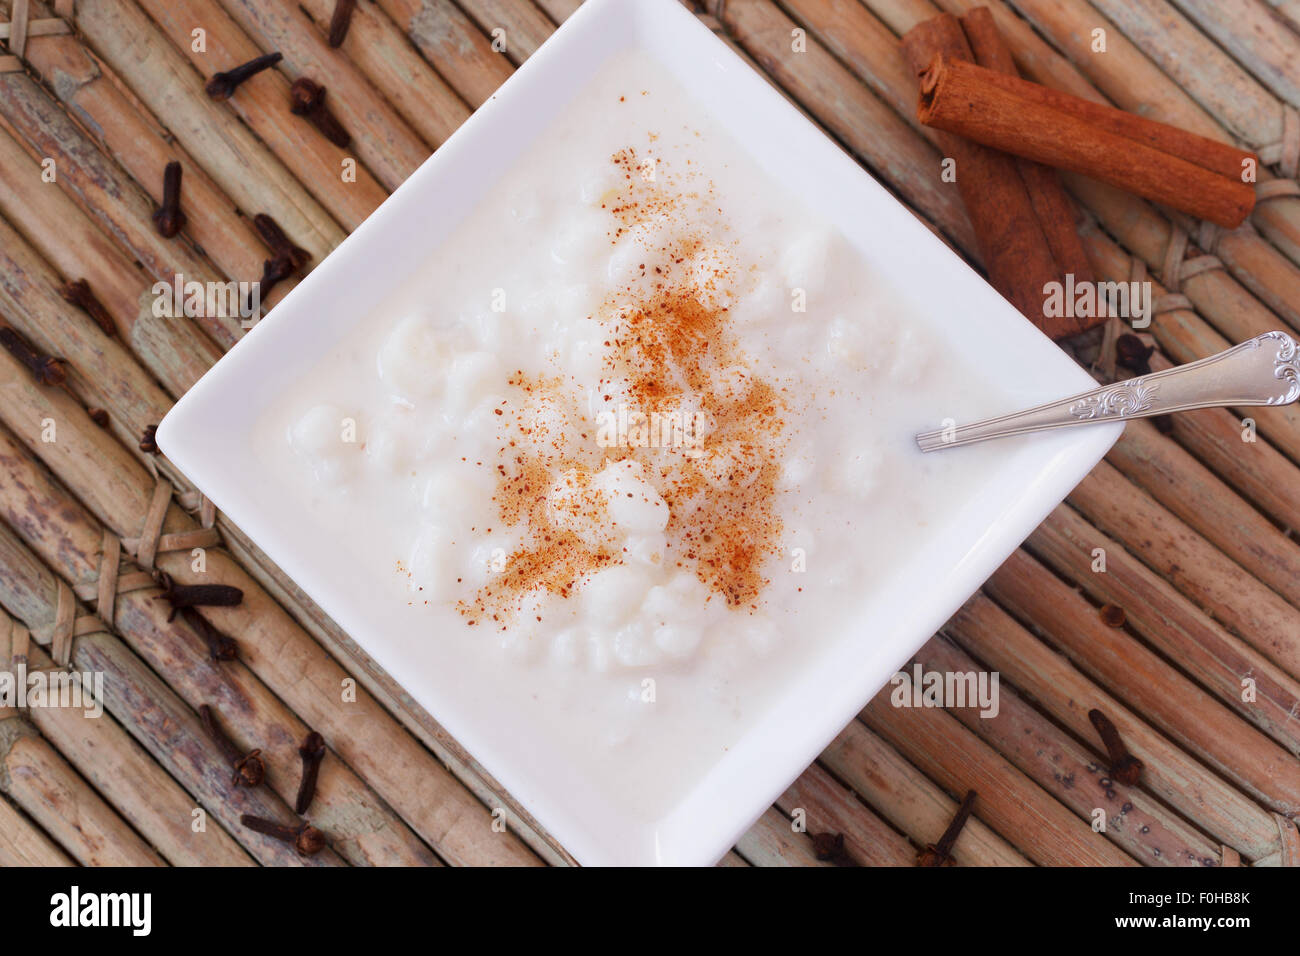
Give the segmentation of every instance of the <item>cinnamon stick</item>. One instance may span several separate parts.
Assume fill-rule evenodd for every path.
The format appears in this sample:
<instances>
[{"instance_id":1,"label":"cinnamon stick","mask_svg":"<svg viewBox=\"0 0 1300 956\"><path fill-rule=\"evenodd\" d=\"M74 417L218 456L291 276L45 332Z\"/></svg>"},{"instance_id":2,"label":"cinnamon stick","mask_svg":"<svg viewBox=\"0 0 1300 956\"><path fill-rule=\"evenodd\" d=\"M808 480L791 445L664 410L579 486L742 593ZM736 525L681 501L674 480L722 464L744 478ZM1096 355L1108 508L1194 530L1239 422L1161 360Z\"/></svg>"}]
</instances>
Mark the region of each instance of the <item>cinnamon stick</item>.
<instances>
[{"instance_id":1,"label":"cinnamon stick","mask_svg":"<svg viewBox=\"0 0 1300 956\"><path fill-rule=\"evenodd\" d=\"M1044 315L1044 286L1059 279L1056 266L1027 189L1012 158L955 134L943 133L938 138L942 155L955 161L957 185L973 227L990 283L1024 315L1054 338L1080 331L1073 317L1047 319ZM919 24L902 37L903 50L916 74L923 72L938 54L945 60L973 59L957 19L949 14L942 14Z\"/></svg>"},{"instance_id":2,"label":"cinnamon stick","mask_svg":"<svg viewBox=\"0 0 1300 956\"><path fill-rule=\"evenodd\" d=\"M1235 228L1248 216L1256 201L1253 187L1241 180L1243 164L1254 155L1151 121L1074 97L940 53L932 59L921 77L920 122L973 140L989 147L1105 181L1117 187L1228 228Z\"/></svg>"},{"instance_id":3,"label":"cinnamon stick","mask_svg":"<svg viewBox=\"0 0 1300 956\"><path fill-rule=\"evenodd\" d=\"M1026 187L1060 275L1073 274L1076 285L1093 281L1092 270L1077 230L1078 213L1074 203L1066 193L1057 172L1050 167L1018 157L1017 168ZM1019 74L1010 51L997 28L994 18L988 7L976 7L960 17L960 24L978 65L1017 78Z\"/></svg>"}]
</instances>

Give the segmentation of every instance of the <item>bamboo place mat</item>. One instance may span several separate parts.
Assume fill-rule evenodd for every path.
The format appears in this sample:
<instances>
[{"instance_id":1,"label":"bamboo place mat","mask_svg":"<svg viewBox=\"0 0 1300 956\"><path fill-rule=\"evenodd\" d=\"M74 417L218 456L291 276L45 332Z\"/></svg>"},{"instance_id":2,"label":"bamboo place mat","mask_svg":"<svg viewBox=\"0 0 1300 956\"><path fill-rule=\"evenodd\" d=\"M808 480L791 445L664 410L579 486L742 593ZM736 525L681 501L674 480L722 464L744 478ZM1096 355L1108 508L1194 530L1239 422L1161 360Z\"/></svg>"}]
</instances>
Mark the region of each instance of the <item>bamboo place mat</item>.
<instances>
[{"instance_id":1,"label":"bamboo place mat","mask_svg":"<svg viewBox=\"0 0 1300 956\"><path fill-rule=\"evenodd\" d=\"M0 655L13 667L103 675L100 720L64 706L0 711L0 864L552 864L572 862L458 746L142 437L240 335L237 318L154 319L149 288L179 273L198 282L257 279L268 254L251 217L265 212L318 264L577 7L577 0L360 0L339 49L328 46L334 0L0 0L0 321L66 364L63 388L42 385L7 351L0 352ZM722 862L728 865L910 864L946 830L968 790L978 795L950 855L958 865L1276 865L1300 862L1300 720L1300 409L1180 414L1168 432L1134 421L1112 452L912 661L927 670L1000 674L1000 711L892 707L887 687L770 808ZM939 154L915 119L915 85L902 63L897 36L934 13L989 5L1025 77L1256 150L1264 163L1252 220L1230 233L1184 220L1094 182L1066 177L1085 214L1084 238L1100 280L1152 280L1156 317L1146 333L1153 369L1199 359L1268 329L1300 330L1300 6L1287 0L715 0L694 12L977 268L971 231L955 191L938 183ZM312 729L328 744L309 819L329 836L329 849L309 859L240 825L241 812L290 821L299 779L298 746ZM243 588L244 603L169 620L153 570L190 583L200 578ZM353 142L343 151L286 108L291 80L316 78ZM207 703L239 748L261 748L267 786L239 789L198 715ZM150 223L168 161L181 162L186 228L164 240ZM285 58L222 103L203 93L211 74L275 49ZM1119 781L1088 711L1104 714L1144 768L1133 786ZM214 665L207 657L212 628L237 640L239 659ZM102 309L67 303L58 290L84 278ZM354 181L337 174L354 157Z\"/></svg>"}]
</instances>

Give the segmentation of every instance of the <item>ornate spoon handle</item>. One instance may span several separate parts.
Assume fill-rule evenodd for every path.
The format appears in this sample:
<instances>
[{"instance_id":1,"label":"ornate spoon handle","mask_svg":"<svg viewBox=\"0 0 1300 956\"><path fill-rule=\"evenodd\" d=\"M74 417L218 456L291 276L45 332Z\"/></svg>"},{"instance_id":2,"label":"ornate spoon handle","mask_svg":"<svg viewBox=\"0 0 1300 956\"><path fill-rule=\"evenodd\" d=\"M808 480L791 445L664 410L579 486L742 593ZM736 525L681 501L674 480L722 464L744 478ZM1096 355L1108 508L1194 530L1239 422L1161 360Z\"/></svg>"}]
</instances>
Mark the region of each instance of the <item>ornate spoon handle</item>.
<instances>
[{"instance_id":1,"label":"ornate spoon handle","mask_svg":"<svg viewBox=\"0 0 1300 956\"><path fill-rule=\"evenodd\" d=\"M1295 341L1286 333L1275 331L1260 335L1214 356L1161 372L1145 375L1012 414L965 425L950 424L944 428L916 435L921 450L926 452L1006 436L1073 425L1118 421L1215 406L1283 405L1300 400L1300 362Z\"/></svg>"}]
</instances>

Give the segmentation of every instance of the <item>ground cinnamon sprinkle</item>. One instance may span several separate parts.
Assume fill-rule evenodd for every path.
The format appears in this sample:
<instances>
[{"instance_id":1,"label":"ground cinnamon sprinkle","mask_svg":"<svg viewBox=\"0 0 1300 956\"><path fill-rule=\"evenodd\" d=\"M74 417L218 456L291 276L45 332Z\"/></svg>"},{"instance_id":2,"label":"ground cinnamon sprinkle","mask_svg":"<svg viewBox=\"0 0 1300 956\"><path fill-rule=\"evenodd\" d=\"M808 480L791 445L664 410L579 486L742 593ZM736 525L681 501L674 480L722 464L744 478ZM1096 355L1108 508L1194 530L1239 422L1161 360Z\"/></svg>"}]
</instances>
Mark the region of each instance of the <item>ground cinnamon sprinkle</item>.
<instances>
[{"instance_id":1,"label":"ground cinnamon sprinkle","mask_svg":"<svg viewBox=\"0 0 1300 956\"><path fill-rule=\"evenodd\" d=\"M606 491L592 482L607 460L633 459L669 508L664 562L689 571L733 608L755 609L769 580L763 569L780 550L781 521L777 506L777 487L785 446L788 406L785 390L755 374L737 344L726 301L738 273L725 256L687 229L671 229L668 245L650 251L635 280L609 297L594 316L606 327L601 397L612 407L623 401L647 416L700 413L709 426L692 455L679 447L599 447L581 408L585 397L579 387L560 378L532 378L519 373L511 377L512 399L496 410L503 431L494 502L504 526L523 530L522 544L508 555L505 568L458 608L469 624L490 621L506 628L538 590L567 599L592 573L626 560L611 534ZM616 245L631 228L651 220L689 223L690 206L707 196L672 188L665 161L644 161L629 147L610 158L622 175L622 186L602 204L613 220L609 238Z\"/></svg>"}]
</instances>

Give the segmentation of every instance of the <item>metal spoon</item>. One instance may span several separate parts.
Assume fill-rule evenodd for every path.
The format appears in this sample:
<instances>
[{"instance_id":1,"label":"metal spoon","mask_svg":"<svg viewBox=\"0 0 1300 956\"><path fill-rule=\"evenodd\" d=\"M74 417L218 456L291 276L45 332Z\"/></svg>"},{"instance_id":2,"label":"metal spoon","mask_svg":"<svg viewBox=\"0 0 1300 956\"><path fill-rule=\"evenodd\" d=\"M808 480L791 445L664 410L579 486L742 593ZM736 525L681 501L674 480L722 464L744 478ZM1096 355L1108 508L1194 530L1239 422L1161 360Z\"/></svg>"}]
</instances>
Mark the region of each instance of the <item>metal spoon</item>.
<instances>
[{"instance_id":1,"label":"metal spoon","mask_svg":"<svg viewBox=\"0 0 1300 956\"><path fill-rule=\"evenodd\" d=\"M1178 367L1144 375L1011 414L966 425L954 425L916 435L920 450L927 452L1012 435L1067 426L1119 421L1216 406L1284 405L1300 400L1300 361L1295 340L1282 331L1274 331L1255 337L1216 355Z\"/></svg>"}]
</instances>

